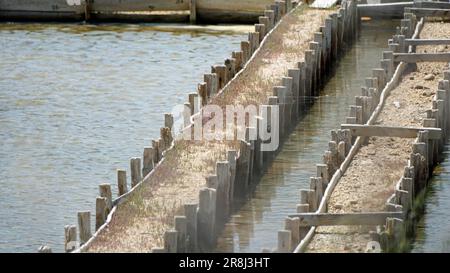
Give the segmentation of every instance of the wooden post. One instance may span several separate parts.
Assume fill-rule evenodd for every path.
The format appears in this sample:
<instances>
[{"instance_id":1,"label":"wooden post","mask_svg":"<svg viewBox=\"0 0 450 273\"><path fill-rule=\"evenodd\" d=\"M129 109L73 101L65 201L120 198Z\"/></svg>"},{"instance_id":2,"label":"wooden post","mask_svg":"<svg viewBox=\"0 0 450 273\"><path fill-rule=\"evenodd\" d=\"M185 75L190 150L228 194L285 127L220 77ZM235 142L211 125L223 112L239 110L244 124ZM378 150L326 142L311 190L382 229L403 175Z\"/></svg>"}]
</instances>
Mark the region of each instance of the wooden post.
<instances>
[{"instance_id":1,"label":"wooden post","mask_svg":"<svg viewBox=\"0 0 450 273\"><path fill-rule=\"evenodd\" d=\"M323 194L326 188L324 184L323 183L322 178L318 177L311 177L310 180L310 189L314 191L316 204L315 203L314 208L311 208L311 211L316 211L319 206L321 201L323 197Z\"/></svg>"},{"instance_id":2,"label":"wooden post","mask_svg":"<svg viewBox=\"0 0 450 273\"><path fill-rule=\"evenodd\" d=\"M255 32L259 33L259 40L258 47L259 45L262 41L264 38L266 34L266 29L264 24L255 24Z\"/></svg>"},{"instance_id":3,"label":"wooden post","mask_svg":"<svg viewBox=\"0 0 450 273\"><path fill-rule=\"evenodd\" d=\"M328 185L329 179L330 179L328 175L328 166L325 164L316 164L317 172L316 176L322 178L324 185Z\"/></svg>"},{"instance_id":4,"label":"wooden post","mask_svg":"<svg viewBox=\"0 0 450 273\"><path fill-rule=\"evenodd\" d=\"M273 95L277 97L278 97L279 111L279 118L280 138L284 136L287 127L286 122L287 124L286 118L285 120L287 109L286 103L287 91L287 87L283 86L274 86L273 89Z\"/></svg>"},{"instance_id":5,"label":"wooden post","mask_svg":"<svg viewBox=\"0 0 450 273\"><path fill-rule=\"evenodd\" d=\"M77 216L78 220L79 237L80 245L82 245L85 243L92 237L91 230L90 212L88 211L84 211L82 212L78 212Z\"/></svg>"},{"instance_id":6,"label":"wooden post","mask_svg":"<svg viewBox=\"0 0 450 273\"><path fill-rule=\"evenodd\" d=\"M248 62L250 60L252 53L251 55L251 51L250 42L248 41L242 41L241 44L241 50L243 53L243 62L244 64Z\"/></svg>"},{"instance_id":7,"label":"wooden post","mask_svg":"<svg viewBox=\"0 0 450 273\"><path fill-rule=\"evenodd\" d=\"M287 253L291 251L291 232L287 230L280 230L282 231L278 231L278 252L281 253Z\"/></svg>"},{"instance_id":8,"label":"wooden post","mask_svg":"<svg viewBox=\"0 0 450 273\"><path fill-rule=\"evenodd\" d=\"M279 7L275 2L274 4L270 5L270 9L273 11L274 15L274 26L276 25L281 18L280 14Z\"/></svg>"},{"instance_id":9,"label":"wooden post","mask_svg":"<svg viewBox=\"0 0 450 273\"><path fill-rule=\"evenodd\" d=\"M290 251L292 251L300 242L300 233L299 235L300 227L300 219L298 218L294 218L286 217L285 220L285 230L287 230L291 232L291 246Z\"/></svg>"},{"instance_id":10,"label":"wooden post","mask_svg":"<svg viewBox=\"0 0 450 273\"><path fill-rule=\"evenodd\" d=\"M177 253L185 253L186 251L186 246L187 226L187 218L184 216L175 216L174 218L175 228L176 232L177 230Z\"/></svg>"},{"instance_id":11,"label":"wooden post","mask_svg":"<svg viewBox=\"0 0 450 273\"><path fill-rule=\"evenodd\" d=\"M201 100L201 107L207 105L208 101L208 93L207 84L206 82L202 82L197 85L197 92Z\"/></svg>"},{"instance_id":12,"label":"wooden post","mask_svg":"<svg viewBox=\"0 0 450 273\"><path fill-rule=\"evenodd\" d=\"M265 34L264 36L269 33L270 29L270 21L269 17L265 16L261 16L258 18L259 24L263 24L264 26Z\"/></svg>"},{"instance_id":13,"label":"wooden post","mask_svg":"<svg viewBox=\"0 0 450 273\"><path fill-rule=\"evenodd\" d=\"M234 193L236 174L237 152L238 151L233 150L230 150L228 151L227 152L227 161L229 162L230 172L230 181L229 194L228 192L230 203L230 211L234 201Z\"/></svg>"},{"instance_id":14,"label":"wooden post","mask_svg":"<svg viewBox=\"0 0 450 273\"><path fill-rule=\"evenodd\" d=\"M306 97L309 105L312 101L311 97L313 96L313 72L314 66L313 68L314 62L314 51L310 50L305 50L304 55L305 53L304 59L305 57L305 99Z\"/></svg>"},{"instance_id":15,"label":"wooden post","mask_svg":"<svg viewBox=\"0 0 450 273\"><path fill-rule=\"evenodd\" d=\"M269 32L274 26L275 24L275 15L273 10L265 10L264 12L264 16L268 18L269 18L269 27L267 28Z\"/></svg>"},{"instance_id":16,"label":"wooden post","mask_svg":"<svg viewBox=\"0 0 450 273\"><path fill-rule=\"evenodd\" d=\"M106 183L99 185L99 193L100 197L102 197L106 198L107 202L107 209L110 210L111 210L112 206L112 196L111 185Z\"/></svg>"},{"instance_id":17,"label":"wooden post","mask_svg":"<svg viewBox=\"0 0 450 273\"><path fill-rule=\"evenodd\" d=\"M330 159L331 161L329 165L328 166L329 171L328 172L328 177L331 179L337 169L339 168L340 164L338 158L338 144L334 141L330 141L329 144L329 149L331 158Z\"/></svg>"},{"instance_id":18,"label":"wooden post","mask_svg":"<svg viewBox=\"0 0 450 273\"><path fill-rule=\"evenodd\" d=\"M190 13L189 20L191 24L195 24L197 20L196 4L196 0L189 0L189 5Z\"/></svg>"},{"instance_id":19,"label":"wooden post","mask_svg":"<svg viewBox=\"0 0 450 273\"><path fill-rule=\"evenodd\" d=\"M299 89L299 104L298 109L299 117L303 111L306 110L305 100L306 92L306 66L305 62L299 62L298 65L299 71L300 69Z\"/></svg>"},{"instance_id":20,"label":"wooden post","mask_svg":"<svg viewBox=\"0 0 450 273\"><path fill-rule=\"evenodd\" d=\"M198 241L202 250L210 248L215 244L216 232L215 224L216 222L216 190L209 188L204 188L200 190L199 197L199 207L197 216L198 218L197 229L198 227Z\"/></svg>"},{"instance_id":21,"label":"wooden post","mask_svg":"<svg viewBox=\"0 0 450 273\"><path fill-rule=\"evenodd\" d=\"M218 77L216 73L212 73L210 74L204 74L204 82L206 83L207 97L212 97L216 94L217 94L219 87Z\"/></svg>"},{"instance_id":22,"label":"wooden post","mask_svg":"<svg viewBox=\"0 0 450 273\"><path fill-rule=\"evenodd\" d=\"M153 170L154 166L153 160L154 156L154 151L152 147L144 147L143 158L143 162L142 175L144 178Z\"/></svg>"},{"instance_id":23,"label":"wooden post","mask_svg":"<svg viewBox=\"0 0 450 273\"><path fill-rule=\"evenodd\" d=\"M286 88L284 100L285 106L285 117L284 117L286 121L285 124L285 128L286 132L288 132L292 125L293 101L294 101L293 96L294 98L292 89L293 85L293 78L289 77L282 77L282 85Z\"/></svg>"},{"instance_id":24,"label":"wooden post","mask_svg":"<svg viewBox=\"0 0 450 273\"><path fill-rule=\"evenodd\" d=\"M340 166L344 161L346 157L346 145L344 141L340 141L338 145L338 165Z\"/></svg>"},{"instance_id":25,"label":"wooden post","mask_svg":"<svg viewBox=\"0 0 450 273\"><path fill-rule=\"evenodd\" d=\"M288 76L292 78L292 91L294 103L292 111L292 120L296 120L299 116L299 108L300 84L300 69L296 68L298 69L288 69Z\"/></svg>"},{"instance_id":26,"label":"wooden post","mask_svg":"<svg viewBox=\"0 0 450 273\"><path fill-rule=\"evenodd\" d=\"M225 65L215 65L214 68L215 73L217 74L218 86L218 90L220 90L226 85L227 81L227 69Z\"/></svg>"},{"instance_id":27,"label":"wooden post","mask_svg":"<svg viewBox=\"0 0 450 273\"><path fill-rule=\"evenodd\" d=\"M314 41L316 42L310 42L310 49L314 50L313 68L312 72L313 76L312 75L313 81L313 92L314 96L317 96L320 89L319 87L321 82L322 74L322 67L323 69L322 62L322 45L320 42ZM315 40L319 38L316 37L319 35L315 35ZM320 32L320 39L322 41L322 37Z\"/></svg>"},{"instance_id":28,"label":"wooden post","mask_svg":"<svg viewBox=\"0 0 450 273\"><path fill-rule=\"evenodd\" d=\"M338 57L338 14L336 13L334 13L330 15L330 16L332 20L332 46L331 44L332 50L331 48L332 53L332 57L334 61L336 61Z\"/></svg>"},{"instance_id":29,"label":"wooden post","mask_svg":"<svg viewBox=\"0 0 450 273\"><path fill-rule=\"evenodd\" d=\"M199 105L198 94L193 92L188 94L188 98L191 108L191 115L192 115L196 114L199 110Z\"/></svg>"},{"instance_id":30,"label":"wooden post","mask_svg":"<svg viewBox=\"0 0 450 273\"><path fill-rule=\"evenodd\" d=\"M303 189L299 191L300 193L300 204L309 204L309 208L311 211L310 195L311 197L310 192L312 192L308 189Z\"/></svg>"},{"instance_id":31,"label":"wooden post","mask_svg":"<svg viewBox=\"0 0 450 273\"><path fill-rule=\"evenodd\" d=\"M235 73L237 73L244 67L243 58L243 52L241 51L233 51L232 54L232 58L236 59L235 60Z\"/></svg>"},{"instance_id":32,"label":"wooden post","mask_svg":"<svg viewBox=\"0 0 450 273\"><path fill-rule=\"evenodd\" d=\"M118 196L122 196L124 194L128 192L127 182L126 175L126 171L122 169L118 169L117 172L118 193Z\"/></svg>"},{"instance_id":33,"label":"wooden post","mask_svg":"<svg viewBox=\"0 0 450 273\"><path fill-rule=\"evenodd\" d=\"M245 138L246 142L250 143L250 151L248 177L247 184L248 186L252 182L254 169L255 153L255 141L253 137L253 136L257 136L256 128L254 127L246 127L245 136Z\"/></svg>"},{"instance_id":34,"label":"wooden post","mask_svg":"<svg viewBox=\"0 0 450 273\"><path fill-rule=\"evenodd\" d=\"M152 148L153 148L155 152L155 156L153 160L155 165L163 158L160 157L161 153L159 149L159 140L152 140Z\"/></svg>"},{"instance_id":35,"label":"wooden post","mask_svg":"<svg viewBox=\"0 0 450 273\"><path fill-rule=\"evenodd\" d=\"M165 113L164 116L164 127L171 128L169 129L173 130L174 119L172 114L168 113Z\"/></svg>"},{"instance_id":36,"label":"wooden post","mask_svg":"<svg viewBox=\"0 0 450 273\"><path fill-rule=\"evenodd\" d=\"M135 158L131 158L130 162L131 178L131 185L132 189L134 187L142 180L141 175L141 159L136 157Z\"/></svg>"},{"instance_id":37,"label":"wooden post","mask_svg":"<svg viewBox=\"0 0 450 273\"><path fill-rule=\"evenodd\" d=\"M70 252L77 248L76 235L76 226L72 225L68 225L64 227L65 235L65 242L64 246L65 252Z\"/></svg>"},{"instance_id":38,"label":"wooden post","mask_svg":"<svg viewBox=\"0 0 450 273\"><path fill-rule=\"evenodd\" d=\"M85 6L84 12L85 20L86 22L90 21L91 17L91 10L92 0L85 0L85 4L84 8Z\"/></svg>"},{"instance_id":39,"label":"wooden post","mask_svg":"<svg viewBox=\"0 0 450 273\"><path fill-rule=\"evenodd\" d=\"M223 221L229 216L230 206L230 200L229 196L230 190L230 167L228 161L221 161L216 163L216 171L218 180L217 199L217 209L216 220Z\"/></svg>"},{"instance_id":40,"label":"wooden post","mask_svg":"<svg viewBox=\"0 0 450 273\"><path fill-rule=\"evenodd\" d=\"M107 210L107 198L103 197L97 197L96 200L96 231L105 223L106 219L107 216L109 212Z\"/></svg>"},{"instance_id":41,"label":"wooden post","mask_svg":"<svg viewBox=\"0 0 450 273\"><path fill-rule=\"evenodd\" d=\"M236 161L236 176L234 188L234 196L242 196L247 190L248 183L249 177L250 164L251 150L251 145L244 140L240 141L239 155Z\"/></svg>"},{"instance_id":42,"label":"wooden post","mask_svg":"<svg viewBox=\"0 0 450 273\"><path fill-rule=\"evenodd\" d=\"M297 213L305 213L310 211L309 206L309 204L305 203L299 203L301 204L297 204L297 209L296 207ZM309 229L308 227L300 227L299 232L299 240L301 241L306 235Z\"/></svg>"},{"instance_id":43,"label":"wooden post","mask_svg":"<svg viewBox=\"0 0 450 273\"><path fill-rule=\"evenodd\" d=\"M177 253L178 232L174 230L169 230L164 233L164 249L166 249L168 253Z\"/></svg>"},{"instance_id":44,"label":"wooden post","mask_svg":"<svg viewBox=\"0 0 450 273\"><path fill-rule=\"evenodd\" d=\"M259 32L249 32L248 37L248 38L250 45L250 56L254 54L258 48L259 46L260 36Z\"/></svg>"},{"instance_id":45,"label":"wooden post","mask_svg":"<svg viewBox=\"0 0 450 273\"><path fill-rule=\"evenodd\" d=\"M197 215L198 205L196 204L185 204L184 207L184 211L186 218L186 238L187 236L186 251L188 253L192 253L197 251Z\"/></svg>"}]
</instances>

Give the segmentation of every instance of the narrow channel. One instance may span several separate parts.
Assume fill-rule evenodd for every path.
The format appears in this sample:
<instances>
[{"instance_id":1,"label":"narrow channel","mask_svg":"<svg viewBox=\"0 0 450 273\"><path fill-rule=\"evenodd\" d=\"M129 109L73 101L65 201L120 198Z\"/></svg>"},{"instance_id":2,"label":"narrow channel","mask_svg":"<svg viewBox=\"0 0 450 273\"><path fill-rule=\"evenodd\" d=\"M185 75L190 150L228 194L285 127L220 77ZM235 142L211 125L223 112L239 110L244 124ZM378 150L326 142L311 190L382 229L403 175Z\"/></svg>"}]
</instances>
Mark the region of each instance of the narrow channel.
<instances>
[{"instance_id":1,"label":"narrow channel","mask_svg":"<svg viewBox=\"0 0 450 273\"><path fill-rule=\"evenodd\" d=\"M247 32L254 26L198 26L167 24L103 24L99 25L67 24L1 23L0 28L0 139L0 187L2 191L0 198L0 252L35 252L40 245L47 244L58 252L63 251L64 225L77 224L76 211L95 211L95 198L98 194L98 184L111 182L116 197L116 168L129 169L129 157L142 156L143 147L151 145L151 140L159 137L159 129L163 124L163 113L172 111L173 107L186 101L188 92L196 92L197 83L203 80L203 73L208 73L212 64L221 62L240 47L240 41L246 39Z\"/></svg>"},{"instance_id":2,"label":"narrow channel","mask_svg":"<svg viewBox=\"0 0 450 273\"><path fill-rule=\"evenodd\" d=\"M277 244L277 231L284 228L284 218L290 213L294 213L299 199L299 190L309 188L309 179L316 171L315 164L321 163L323 154L326 149L331 138L330 131L339 127L341 123L344 123L349 111L349 105L354 104L354 97L361 94L361 88L364 84L365 77L371 76L371 70L378 66L383 51L387 46L387 41L394 34L398 21L363 21L360 36L346 53L337 66L335 72L324 87L320 96L295 128L284 144L280 152L272 164L265 172L260 182L250 196L241 205L239 210L232 215L219 237L216 252L260 252L263 248L274 249Z\"/></svg>"},{"instance_id":3,"label":"narrow channel","mask_svg":"<svg viewBox=\"0 0 450 273\"><path fill-rule=\"evenodd\" d=\"M447 143L442 154L442 162L434 168L432 177L424 195L422 216L418 222L416 228L415 240L412 244L412 252L419 253L442 252L446 253L450 252L450 166L450 139L447 139Z\"/></svg>"}]
</instances>

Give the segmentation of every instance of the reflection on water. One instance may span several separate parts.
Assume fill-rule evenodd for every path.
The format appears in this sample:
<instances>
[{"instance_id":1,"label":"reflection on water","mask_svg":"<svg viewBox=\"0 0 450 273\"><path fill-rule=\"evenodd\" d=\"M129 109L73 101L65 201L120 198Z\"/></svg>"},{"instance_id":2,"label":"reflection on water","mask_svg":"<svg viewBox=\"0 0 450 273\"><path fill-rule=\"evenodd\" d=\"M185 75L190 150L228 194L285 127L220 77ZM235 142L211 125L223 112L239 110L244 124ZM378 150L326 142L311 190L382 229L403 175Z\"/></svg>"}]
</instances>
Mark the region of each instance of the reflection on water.
<instances>
[{"instance_id":1,"label":"reflection on water","mask_svg":"<svg viewBox=\"0 0 450 273\"><path fill-rule=\"evenodd\" d=\"M291 213L295 213L295 207L299 200L299 189L309 188L309 178L316 172L315 163L322 163L322 156L331 138L330 130L338 128L340 124L345 122L345 118L348 114L349 105L354 104L356 95L360 95L365 76L370 76L372 68L378 67L382 51L386 49L388 39L392 37L394 29L398 22L363 22L361 35L359 39L340 61L335 74L324 87L323 95L316 100L314 105L296 127L285 143L274 162L267 170L251 196L235 214L226 226L219 238L217 251L228 252L260 252L262 248L275 248L277 244L277 231L284 228L284 218Z\"/></svg>"},{"instance_id":2,"label":"reflection on water","mask_svg":"<svg viewBox=\"0 0 450 273\"><path fill-rule=\"evenodd\" d=\"M446 144L443 154L443 161L434 169L433 176L431 180L425 196L424 214L417 225L415 242L413 244L412 252L441 252L450 253L450 166L450 144ZM448 139L446 143L450 143Z\"/></svg>"},{"instance_id":3,"label":"reflection on water","mask_svg":"<svg viewBox=\"0 0 450 273\"><path fill-rule=\"evenodd\" d=\"M111 182L116 193L115 168L128 168L128 158L142 155L143 146L149 145L151 138L156 138L163 123L163 112L169 112L177 104L186 102L188 92L195 92L196 85L210 69L210 65L221 62L239 48L240 41L245 39L249 26L233 26L197 27L174 25L88 25L66 24L0 24L0 163L0 252L11 251L35 251L41 243L49 243L56 251L62 251L63 241L63 225L76 223L76 211L89 210L93 212L98 183Z\"/></svg>"}]
</instances>

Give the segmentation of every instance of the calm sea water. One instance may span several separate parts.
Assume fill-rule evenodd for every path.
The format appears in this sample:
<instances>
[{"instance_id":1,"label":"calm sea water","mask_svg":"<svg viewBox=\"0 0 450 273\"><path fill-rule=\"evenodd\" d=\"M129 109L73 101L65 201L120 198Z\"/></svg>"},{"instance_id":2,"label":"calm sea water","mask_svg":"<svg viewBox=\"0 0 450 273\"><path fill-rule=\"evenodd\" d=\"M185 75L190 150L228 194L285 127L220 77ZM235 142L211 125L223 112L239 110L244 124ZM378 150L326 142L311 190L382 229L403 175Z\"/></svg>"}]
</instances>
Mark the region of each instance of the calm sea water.
<instances>
[{"instance_id":1,"label":"calm sea water","mask_svg":"<svg viewBox=\"0 0 450 273\"><path fill-rule=\"evenodd\" d=\"M0 252L35 252L41 244L48 244L56 251L63 251L64 224L76 224L76 212L82 210L94 211L98 184L108 182L113 185L114 195L116 191L116 168L129 168L129 158L142 155L143 147L151 144L151 139L159 137L159 129L163 124L163 112L170 112L175 105L186 101L188 92L196 92L196 86L210 70L210 65L221 62L239 48L240 41L245 39L250 26L234 26L196 27L173 25L91 25L61 24L0 24L0 214Z\"/></svg>"},{"instance_id":2,"label":"calm sea water","mask_svg":"<svg viewBox=\"0 0 450 273\"><path fill-rule=\"evenodd\" d=\"M349 106L355 103L355 96L361 94L361 88L364 84L364 78L370 76L372 68L378 67L383 52L387 46L387 40L393 36L395 27L399 22L375 21L377 22L363 22L360 38L356 41L337 66L336 71L325 86L321 96L317 98L314 105L299 123L284 144L281 151L271 166L267 170L251 196L234 215L223 231L219 239L217 251L224 252L261 252L262 248L274 249L277 245L277 231L284 228L284 220L287 215L296 212L296 205L300 199L299 190L309 188L309 178L314 175L316 171L315 164L322 162L322 157L331 139L330 131L339 128L349 113Z\"/></svg>"}]
</instances>

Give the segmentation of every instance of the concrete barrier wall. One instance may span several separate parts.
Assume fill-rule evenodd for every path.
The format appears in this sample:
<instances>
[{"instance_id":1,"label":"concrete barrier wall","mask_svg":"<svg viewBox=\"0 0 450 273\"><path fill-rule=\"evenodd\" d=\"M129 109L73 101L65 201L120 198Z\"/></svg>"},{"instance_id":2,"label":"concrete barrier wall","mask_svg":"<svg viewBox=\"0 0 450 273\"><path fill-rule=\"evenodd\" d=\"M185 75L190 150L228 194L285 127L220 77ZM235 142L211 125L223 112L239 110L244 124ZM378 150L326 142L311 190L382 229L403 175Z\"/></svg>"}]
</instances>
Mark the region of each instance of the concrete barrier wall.
<instances>
[{"instance_id":1,"label":"concrete barrier wall","mask_svg":"<svg viewBox=\"0 0 450 273\"><path fill-rule=\"evenodd\" d=\"M170 11L189 10L189 0L95 0L91 5L92 11L97 12L107 12L130 11Z\"/></svg>"},{"instance_id":2,"label":"concrete barrier wall","mask_svg":"<svg viewBox=\"0 0 450 273\"><path fill-rule=\"evenodd\" d=\"M60 19L87 20L106 20L111 21L116 20L139 21L172 21L176 22L187 21L195 22L196 21L241 23L250 22L257 22L258 16L263 15L265 9L267 5L273 4L273 0L251 0L247 1L231 0L120 0L43 0L39 1L35 0L0 0L0 15L3 20L56 20ZM149 12L170 12L160 15L152 14ZM176 12L185 12L182 16ZM133 11L135 14L128 13Z\"/></svg>"},{"instance_id":3,"label":"concrete barrier wall","mask_svg":"<svg viewBox=\"0 0 450 273\"><path fill-rule=\"evenodd\" d=\"M84 12L84 0L0 0L0 11L23 11L46 12L67 12L80 13Z\"/></svg>"}]
</instances>

